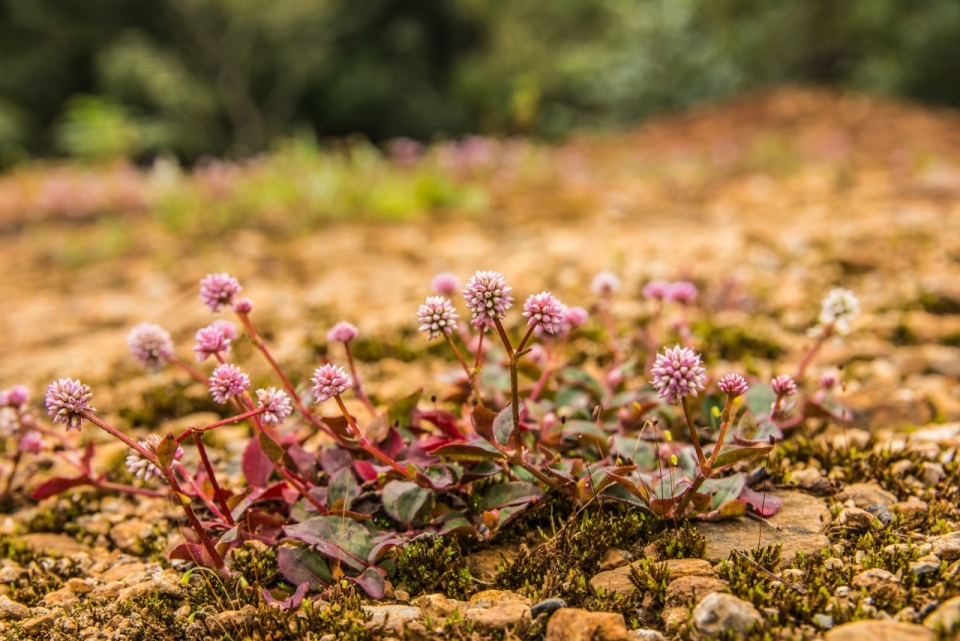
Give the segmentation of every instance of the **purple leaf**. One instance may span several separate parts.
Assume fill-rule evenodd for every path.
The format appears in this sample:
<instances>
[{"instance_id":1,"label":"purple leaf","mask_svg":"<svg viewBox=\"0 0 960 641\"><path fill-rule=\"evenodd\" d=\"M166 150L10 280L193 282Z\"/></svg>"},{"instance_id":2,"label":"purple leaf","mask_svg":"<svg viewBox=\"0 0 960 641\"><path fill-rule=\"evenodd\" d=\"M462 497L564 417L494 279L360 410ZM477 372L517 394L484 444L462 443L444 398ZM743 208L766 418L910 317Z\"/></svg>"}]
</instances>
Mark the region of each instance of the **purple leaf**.
<instances>
[{"instance_id":1,"label":"purple leaf","mask_svg":"<svg viewBox=\"0 0 960 641\"><path fill-rule=\"evenodd\" d=\"M738 498L748 504L756 513L765 518L773 516L779 511L782 506L782 500L778 497L772 494L764 492L756 492L748 487L744 487Z\"/></svg>"},{"instance_id":2,"label":"purple leaf","mask_svg":"<svg viewBox=\"0 0 960 641\"><path fill-rule=\"evenodd\" d=\"M488 442L479 438L469 442L448 444L433 450L432 454L437 456L466 462L479 461L486 461L506 458L505 455Z\"/></svg>"},{"instance_id":3,"label":"purple leaf","mask_svg":"<svg viewBox=\"0 0 960 641\"><path fill-rule=\"evenodd\" d=\"M488 441L494 441L493 428L494 421L497 415L493 412L489 410L482 405L476 405L471 412L471 422L477 434Z\"/></svg>"},{"instance_id":4,"label":"purple leaf","mask_svg":"<svg viewBox=\"0 0 960 641\"><path fill-rule=\"evenodd\" d=\"M316 454L307 451L297 444L292 444L287 448L286 453L294 465L297 471L301 477L313 483L317 482L317 472L318 462Z\"/></svg>"},{"instance_id":5,"label":"purple leaf","mask_svg":"<svg viewBox=\"0 0 960 641\"><path fill-rule=\"evenodd\" d=\"M319 552L328 557L339 560L345 565L361 572L367 565L366 560L373 547L373 542L370 532L361 524L351 519L340 516L318 516L284 528L285 535L315 546Z\"/></svg>"},{"instance_id":6,"label":"purple leaf","mask_svg":"<svg viewBox=\"0 0 960 641\"><path fill-rule=\"evenodd\" d=\"M328 586L331 582L331 576L328 566L320 554L306 545L301 545L296 547L280 547L277 552L277 562L280 571L285 580L295 585L307 585L310 590L315 590L322 586Z\"/></svg>"},{"instance_id":7,"label":"purple leaf","mask_svg":"<svg viewBox=\"0 0 960 641\"><path fill-rule=\"evenodd\" d=\"M208 553L206 549L200 544L186 542L178 545L171 551L168 557L170 559L176 559L194 562L203 567L213 567L215 564L212 557Z\"/></svg>"},{"instance_id":8,"label":"purple leaf","mask_svg":"<svg viewBox=\"0 0 960 641\"><path fill-rule=\"evenodd\" d=\"M363 589L371 598L378 599L383 597L385 589L385 578L383 572L380 568L372 567L368 567L359 577L346 577L348 581L354 583Z\"/></svg>"},{"instance_id":9,"label":"purple leaf","mask_svg":"<svg viewBox=\"0 0 960 641\"><path fill-rule=\"evenodd\" d=\"M340 448L328 448L323 450L320 459L320 467L331 477L342 468L350 466L353 462L353 458L347 450Z\"/></svg>"},{"instance_id":10,"label":"purple leaf","mask_svg":"<svg viewBox=\"0 0 960 641\"><path fill-rule=\"evenodd\" d=\"M266 487L268 480L273 469L271 462L267 455L263 452L258 439L254 438L249 440L242 456L242 471L248 483L255 487Z\"/></svg>"},{"instance_id":11,"label":"purple leaf","mask_svg":"<svg viewBox=\"0 0 960 641\"><path fill-rule=\"evenodd\" d=\"M389 481L382 490L382 501L384 509L390 517L409 527L420 518L421 514L432 505L433 491L423 488L412 482L404 481Z\"/></svg>"},{"instance_id":12,"label":"purple leaf","mask_svg":"<svg viewBox=\"0 0 960 641\"><path fill-rule=\"evenodd\" d=\"M510 506L521 505L537 500L543 496L543 492L533 484L522 482L509 482L495 485L487 492L482 502L482 509L486 510Z\"/></svg>"},{"instance_id":13,"label":"purple leaf","mask_svg":"<svg viewBox=\"0 0 960 641\"><path fill-rule=\"evenodd\" d=\"M291 610L299 607L308 589L308 583L304 582L299 585L293 595L286 596L282 601L273 596L275 592L279 596L285 596L283 592L276 590L272 593L261 587L261 595L265 602L273 606L278 607L284 610Z\"/></svg>"},{"instance_id":14,"label":"purple leaf","mask_svg":"<svg viewBox=\"0 0 960 641\"><path fill-rule=\"evenodd\" d=\"M54 477L42 483L30 493L30 497L34 500L39 501L76 487L91 484L90 480L86 475L77 477Z\"/></svg>"}]
</instances>

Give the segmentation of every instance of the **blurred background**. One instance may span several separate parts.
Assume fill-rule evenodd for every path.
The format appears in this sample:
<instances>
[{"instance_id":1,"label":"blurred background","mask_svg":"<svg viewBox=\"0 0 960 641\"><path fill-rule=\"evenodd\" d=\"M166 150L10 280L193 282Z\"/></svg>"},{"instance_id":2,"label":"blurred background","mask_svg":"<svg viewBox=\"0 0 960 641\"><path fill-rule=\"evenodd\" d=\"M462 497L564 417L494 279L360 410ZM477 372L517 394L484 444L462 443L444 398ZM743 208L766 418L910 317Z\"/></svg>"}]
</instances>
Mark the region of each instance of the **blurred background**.
<instances>
[{"instance_id":1,"label":"blurred background","mask_svg":"<svg viewBox=\"0 0 960 641\"><path fill-rule=\"evenodd\" d=\"M65 156L87 159L128 158L143 163L162 155L190 165L209 157L240 158L275 148L281 139L317 140L357 135L378 145L398 136L424 142L472 133L502 137L525 133L549 141L578 130L620 127L656 113L771 85L809 83L903 96L941 105L960 106L960 4L954 0L555 0L367 0L160 0L148 3L119 0L0 0L0 167L10 168L34 158Z\"/></svg>"}]
</instances>

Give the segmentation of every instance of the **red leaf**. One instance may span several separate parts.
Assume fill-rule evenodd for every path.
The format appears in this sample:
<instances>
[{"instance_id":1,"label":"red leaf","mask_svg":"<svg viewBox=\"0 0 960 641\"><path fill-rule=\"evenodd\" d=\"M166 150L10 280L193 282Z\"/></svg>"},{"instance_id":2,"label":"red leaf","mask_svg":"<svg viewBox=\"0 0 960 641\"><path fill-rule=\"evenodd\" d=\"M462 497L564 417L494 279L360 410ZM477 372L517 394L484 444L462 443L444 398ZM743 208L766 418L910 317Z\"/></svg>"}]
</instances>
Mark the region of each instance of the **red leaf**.
<instances>
[{"instance_id":1,"label":"red leaf","mask_svg":"<svg viewBox=\"0 0 960 641\"><path fill-rule=\"evenodd\" d=\"M215 565L213 560L202 545L194 543L181 543L171 551L168 558L195 562L199 565L206 567L212 567Z\"/></svg>"},{"instance_id":2,"label":"red leaf","mask_svg":"<svg viewBox=\"0 0 960 641\"><path fill-rule=\"evenodd\" d=\"M248 483L255 487L266 487L268 480L273 469L270 459L263 451L261 447L258 439L250 439L246 447L242 456L242 471Z\"/></svg>"},{"instance_id":3,"label":"red leaf","mask_svg":"<svg viewBox=\"0 0 960 641\"><path fill-rule=\"evenodd\" d=\"M378 474L373 465L367 461L362 460L354 461L354 468L363 481L370 481L377 478Z\"/></svg>"},{"instance_id":4,"label":"red leaf","mask_svg":"<svg viewBox=\"0 0 960 641\"><path fill-rule=\"evenodd\" d=\"M90 480L87 476L82 476L78 477L54 477L44 482L32 491L30 495L33 500L39 501L76 487L88 484L92 484Z\"/></svg>"}]
</instances>

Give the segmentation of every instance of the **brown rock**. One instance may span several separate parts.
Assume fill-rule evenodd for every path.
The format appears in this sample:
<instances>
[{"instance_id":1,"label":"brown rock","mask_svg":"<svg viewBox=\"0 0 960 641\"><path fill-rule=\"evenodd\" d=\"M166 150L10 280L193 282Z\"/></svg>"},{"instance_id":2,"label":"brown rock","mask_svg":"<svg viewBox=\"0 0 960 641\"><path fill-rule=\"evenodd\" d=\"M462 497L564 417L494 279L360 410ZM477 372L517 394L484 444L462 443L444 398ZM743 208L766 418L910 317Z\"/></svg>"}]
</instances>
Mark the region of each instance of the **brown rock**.
<instances>
[{"instance_id":1,"label":"brown rock","mask_svg":"<svg viewBox=\"0 0 960 641\"><path fill-rule=\"evenodd\" d=\"M518 602L504 602L490 608L474 608L467 610L464 614L464 619L472 625L474 629L482 633L501 631L515 626L524 621L531 622L531 606Z\"/></svg>"},{"instance_id":2,"label":"brown rock","mask_svg":"<svg viewBox=\"0 0 960 641\"><path fill-rule=\"evenodd\" d=\"M35 635L51 627L55 621L56 615L52 613L47 613L23 622L21 628L23 632L29 635Z\"/></svg>"},{"instance_id":3,"label":"brown rock","mask_svg":"<svg viewBox=\"0 0 960 641\"><path fill-rule=\"evenodd\" d=\"M891 512L896 512L901 514L908 520L916 518L926 513L928 509L928 505L925 501L919 500L914 497L910 497L908 501L894 503L889 508Z\"/></svg>"},{"instance_id":4,"label":"brown rock","mask_svg":"<svg viewBox=\"0 0 960 641\"><path fill-rule=\"evenodd\" d=\"M592 577L589 583L591 589L596 595L602 589L606 595L616 594L627 595L632 594L635 587L630 580L631 568L638 567L639 561L626 566L605 572L601 572ZM703 559L669 559L665 563L670 572L670 581L687 576L694 576L711 577L715 576L711 565Z\"/></svg>"},{"instance_id":5,"label":"brown rock","mask_svg":"<svg viewBox=\"0 0 960 641\"><path fill-rule=\"evenodd\" d=\"M431 594L427 595L423 595L414 599L410 603L411 606L420 608L424 615L431 618L434 621L445 618L454 612L460 605L457 601L448 599L447 597L441 594Z\"/></svg>"},{"instance_id":6,"label":"brown rock","mask_svg":"<svg viewBox=\"0 0 960 641\"><path fill-rule=\"evenodd\" d=\"M65 587L45 595L40 603L48 607L59 606L68 609L79 603L79 599L70 587Z\"/></svg>"},{"instance_id":7,"label":"brown rock","mask_svg":"<svg viewBox=\"0 0 960 641\"><path fill-rule=\"evenodd\" d=\"M417 621L423 618L423 614L419 608L406 605L386 605L384 606L362 606L363 611L371 617L367 625L372 628L378 628L382 627L386 630L396 634L401 634L407 622Z\"/></svg>"},{"instance_id":8,"label":"brown rock","mask_svg":"<svg viewBox=\"0 0 960 641\"><path fill-rule=\"evenodd\" d=\"M625 551L615 548L611 548L606 551L598 567L600 571L608 571L628 565L633 559L632 555Z\"/></svg>"},{"instance_id":9,"label":"brown rock","mask_svg":"<svg viewBox=\"0 0 960 641\"><path fill-rule=\"evenodd\" d=\"M495 578L499 567L503 562L508 564L514 560L519 552L519 547L513 546L500 546L476 552L465 557L465 561L472 576L481 581L489 583Z\"/></svg>"},{"instance_id":10,"label":"brown rock","mask_svg":"<svg viewBox=\"0 0 960 641\"><path fill-rule=\"evenodd\" d=\"M247 605L239 610L229 610L220 612L215 616L217 631L236 632L252 632L257 620L257 612L255 607L251 605Z\"/></svg>"},{"instance_id":11,"label":"brown rock","mask_svg":"<svg viewBox=\"0 0 960 641\"><path fill-rule=\"evenodd\" d=\"M592 612L574 608L561 608L554 613L548 621L545 641L625 641L628 637L624 617L620 614L614 613Z\"/></svg>"},{"instance_id":12,"label":"brown rock","mask_svg":"<svg viewBox=\"0 0 960 641\"><path fill-rule=\"evenodd\" d=\"M950 634L955 632L960 626L960 596L950 599L940 604L933 613L924 619L923 625L932 630L942 630Z\"/></svg>"},{"instance_id":13,"label":"brown rock","mask_svg":"<svg viewBox=\"0 0 960 641\"><path fill-rule=\"evenodd\" d=\"M744 550L756 548L759 538L761 546L783 543L782 553L785 562L790 562L799 550L809 555L830 546L830 540L821 533L831 516L824 500L799 492L781 492L776 494L783 502L783 506L777 514L767 520L771 527L744 518L699 524L699 528L706 538L707 547L706 556L708 561L715 562L727 559L733 550Z\"/></svg>"},{"instance_id":14,"label":"brown rock","mask_svg":"<svg viewBox=\"0 0 960 641\"><path fill-rule=\"evenodd\" d=\"M875 483L854 483L846 487L842 493L838 495L837 500L843 502L849 500L853 500L856 507L863 509L869 508L873 506L881 506L888 507L897 502L896 496L885 490Z\"/></svg>"},{"instance_id":15,"label":"brown rock","mask_svg":"<svg viewBox=\"0 0 960 641\"><path fill-rule=\"evenodd\" d=\"M853 579L852 585L855 589L864 590L879 603L887 603L897 598L901 594L900 580L890 572L879 568L874 568L857 574Z\"/></svg>"},{"instance_id":16,"label":"brown rock","mask_svg":"<svg viewBox=\"0 0 960 641\"><path fill-rule=\"evenodd\" d=\"M121 581L128 584L129 577L140 575L145 575L147 569L145 564L137 562L131 563L121 563L113 566L104 572L99 579L105 583L116 581ZM140 581L138 579L135 583Z\"/></svg>"},{"instance_id":17,"label":"brown rock","mask_svg":"<svg viewBox=\"0 0 960 641\"><path fill-rule=\"evenodd\" d=\"M837 523L845 527L857 530L869 530L873 528L874 516L864 509L853 507L846 507L838 514Z\"/></svg>"},{"instance_id":18,"label":"brown rock","mask_svg":"<svg viewBox=\"0 0 960 641\"><path fill-rule=\"evenodd\" d=\"M713 568L707 560L691 558L689 559L670 559L665 562L670 572L669 577L669 583L684 577L692 576L707 577L716 577Z\"/></svg>"},{"instance_id":19,"label":"brown rock","mask_svg":"<svg viewBox=\"0 0 960 641\"><path fill-rule=\"evenodd\" d=\"M475 594L470 598L469 603L476 608L489 608L502 603L513 602L517 602L530 605L530 600L524 596L508 590L495 590L491 589L482 591Z\"/></svg>"},{"instance_id":20,"label":"brown rock","mask_svg":"<svg viewBox=\"0 0 960 641\"><path fill-rule=\"evenodd\" d=\"M952 532L945 535L935 537L930 540L932 547L932 553L943 559L950 561L957 560L960 556L960 532Z\"/></svg>"},{"instance_id":21,"label":"brown rock","mask_svg":"<svg viewBox=\"0 0 960 641\"><path fill-rule=\"evenodd\" d=\"M734 630L739 636L745 635L749 630L758 628L762 623L763 619L758 610L751 604L729 594L721 593L713 593L704 598L694 609L692 619L695 629L708 638L715 638Z\"/></svg>"},{"instance_id":22,"label":"brown rock","mask_svg":"<svg viewBox=\"0 0 960 641\"><path fill-rule=\"evenodd\" d=\"M138 597L147 596L155 593L176 598L183 598L183 592L179 582L179 578L175 571L169 570L160 573L155 573L147 580L119 591L118 598L122 603Z\"/></svg>"},{"instance_id":23,"label":"brown rock","mask_svg":"<svg viewBox=\"0 0 960 641\"><path fill-rule=\"evenodd\" d=\"M61 557L81 553L91 554L92 550L87 546L66 535L47 533L31 533L16 537L16 541L24 544L36 554Z\"/></svg>"},{"instance_id":24,"label":"brown rock","mask_svg":"<svg viewBox=\"0 0 960 641\"><path fill-rule=\"evenodd\" d=\"M723 581L714 577L692 576L685 576L671 582L666 589L665 602L666 607L685 606L691 603L698 603L709 594L723 590L728 585Z\"/></svg>"},{"instance_id":25,"label":"brown rock","mask_svg":"<svg viewBox=\"0 0 960 641\"><path fill-rule=\"evenodd\" d=\"M880 620L862 620L841 625L826 632L823 641L934 641L934 632L922 626L908 623Z\"/></svg>"},{"instance_id":26,"label":"brown rock","mask_svg":"<svg viewBox=\"0 0 960 641\"><path fill-rule=\"evenodd\" d=\"M121 550L129 554L139 555L144 553L144 547L143 542L151 535L153 528L151 524L138 519L131 519L121 522L112 527L109 534L111 541Z\"/></svg>"},{"instance_id":27,"label":"brown rock","mask_svg":"<svg viewBox=\"0 0 960 641\"><path fill-rule=\"evenodd\" d=\"M0 620L20 620L30 616L30 609L26 606L18 602L11 600L8 596L0 596Z\"/></svg>"}]
</instances>

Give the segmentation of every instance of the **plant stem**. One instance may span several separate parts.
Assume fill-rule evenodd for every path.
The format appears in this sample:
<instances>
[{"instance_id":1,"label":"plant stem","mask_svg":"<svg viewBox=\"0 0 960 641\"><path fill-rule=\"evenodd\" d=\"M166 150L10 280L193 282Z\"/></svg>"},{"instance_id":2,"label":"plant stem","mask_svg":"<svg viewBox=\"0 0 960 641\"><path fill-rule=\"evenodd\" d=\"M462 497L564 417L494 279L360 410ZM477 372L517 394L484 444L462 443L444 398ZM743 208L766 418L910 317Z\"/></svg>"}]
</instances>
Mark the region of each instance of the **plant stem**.
<instances>
[{"instance_id":1,"label":"plant stem","mask_svg":"<svg viewBox=\"0 0 960 641\"><path fill-rule=\"evenodd\" d=\"M713 451L708 461L708 469L707 474L709 474L717 457L719 454L725 438L726 432L731 422L734 397L727 396L726 404L724 409L721 414L721 424L719 430L719 435Z\"/></svg>"},{"instance_id":2,"label":"plant stem","mask_svg":"<svg viewBox=\"0 0 960 641\"><path fill-rule=\"evenodd\" d=\"M194 438L200 458L209 478L215 496L223 514L229 525L233 526L235 524L229 509L226 498L216 478L214 470L205 449L202 439L202 433L198 431L194 431Z\"/></svg>"},{"instance_id":3,"label":"plant stem","mask_svg":"<svg viewBox=\"0 0 960 641\"><path fill-rule=\"evenodd\" d=\"M372 445L362 433L353 418L349 413L339 395L333 396L348 424L354 433L357 440L362 448L382 463L389 466L405 478L411 478L409 471L385 454Z\"/></svg>"},{"instance_id":4,"label":"plant stem","mask_svg":"<svg viewBox=\"0 0 960 641\"><path fill-rule=\"evenodd\" d=\"M477 402L481 401L479 390L476 381L476 371L471 371L463 356L450 335L444 332L444 337L453 351L457 359L467 376Z\"/></svg>"},{"instance_id":5,"label":"plant stem","mask_svg":"<svg viewBox=\"0 0 960 641\"><path fill-rule=\"evenodd\" d=\"M495 317L494 322L501 339L508 354L509 359L511 386L512 397L511 402L513 425L513 438L515 451L522 453L522 437L520 429L519 404L519 384L518 359L507 335L499 319Z\"/></svg>"},{"instance_id":6,"label":"plant stem","mask_svg":"<svg viewBox=\"0 0 960 641\"><path fill-rule=\"evenodd\" d=\"M798 382L802 381L806 371L813 359L828 339L832 336L834 328L833 324L829 324L823 328L821 335L802 360L798 367L797 373L795 378Z\"/></svg>"},{"instance_id":7,"label":"plant stem","mask_svg":"<svg viewBox=\"0 0 960 641\"><path fill-rule=\"evenodd\" d=\"M13 458L11 469L7 477L3 493L0 496L7 497L10 493L15 475L22 457L22 451L18 448Z\"/></svg>"},{"instance_id":8,"label":"plant stem","mask_svg":"<svg viewBox=\"0 0 960 641\"><path fill-rule=\"evenodd\" d=\"M235 423L250 417L261 414L265 411L265 408L259 407L252 410L248 410L241 414L198 427L190 427L174 439L179 443L181 443L188 438L191 434L204 432L219 427L230 424Z\"/></svg>"},{"instance_id":9,"label":"plant stem","mask_svg":"<svg viewBox=\"0 0 960 641\"><path fill-rule=\"evenodd\" d=\"M201 544L205 549L212 559L217 570L224 569L224 561L209 538L191 506L189 502L185 502L179 498L187 496L183 492L171 470L167 469L164 472L170 486L178 495L178 501L185 513L192 527L199 537Z\"/></svg>"},{"instance_id":10,"label":"plant stem","mask_svg":"<svg viewBox=\"0 0 960 641\"><path fill-rule=\"evenodd\" d=\"M82 411L82 416L108 433L117 438L136 451L158 469L162 467L158 461L156 455L135 441L112 426L103 421L89 411Z\"/></svg>"},{"instance_id":11,"label":"plant stem","mask_svg":"<svg viewBox=\"0 0 960 641\"><path fill-rule=\"evenodd\" d=\"M168 362L188 373L193 378L202 384L206 385L209 383L209 379L200 372L180 359L172 356L168 358Z\"/></svg>"},{"instance_id":12,"label":"plant stem","mask_svg":"<svg viewBox=\"0 0 960 641\"><path fill-rule=\"evenodd\" d=\"M361 381L356 369L353 356L348 342L343 343L345 350L349 368L353 379L353 387L356 397L362 402L374 418L378 413L369 398L362 389Z\"/></svg>"},{"instance_id":13,"label":"plant stem","mask_svg":"<svg viewBox=\"0 0 960 641\"><path fill-rule=\"evenodd\" d=\"M695 448L701 470L706 464L706 460L704 456L697 432L693 421L691 411L686 396L680 398L686 422L690 433L691 440Z\"/></svg>"},{"instance_id":14,"label":"plant stem","mask_svg":"<svg viewBox=\"0 0 960 641\"><path fill-rule=\"evenodd\" d=\"M102 490L106 490L135 495L145 496L153 498L167 498L169 494L154 490L104 481L91 479L95 487Z\"/></svg>"}]
</instances>

